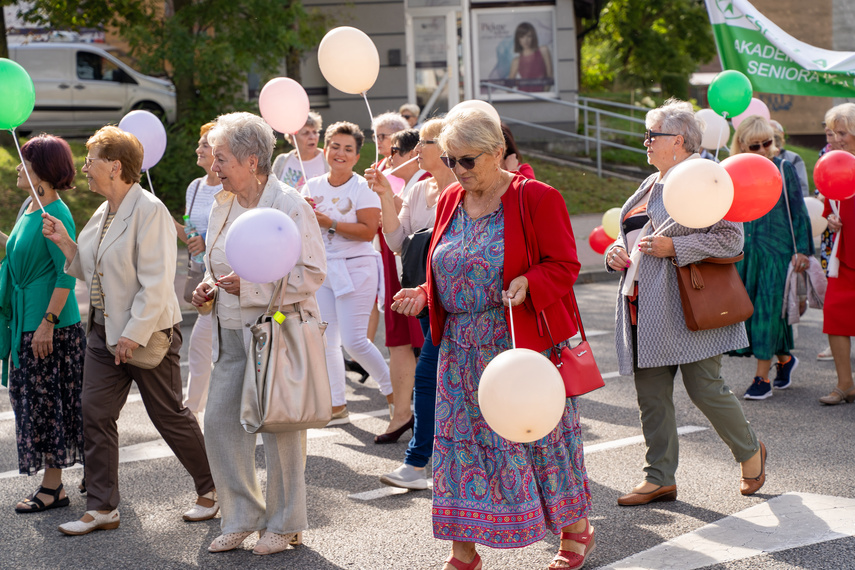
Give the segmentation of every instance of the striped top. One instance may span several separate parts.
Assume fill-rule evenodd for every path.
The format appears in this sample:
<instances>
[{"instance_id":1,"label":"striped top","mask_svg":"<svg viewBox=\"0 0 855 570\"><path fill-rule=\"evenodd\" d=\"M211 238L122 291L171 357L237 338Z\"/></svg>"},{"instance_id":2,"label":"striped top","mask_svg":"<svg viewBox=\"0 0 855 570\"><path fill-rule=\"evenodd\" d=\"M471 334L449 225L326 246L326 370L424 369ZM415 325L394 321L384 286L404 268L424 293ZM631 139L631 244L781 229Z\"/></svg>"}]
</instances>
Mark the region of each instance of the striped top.
<instances>
[{"instance_id":1,"label":"striped top","mask_svg":"<svg viewBox=\"0 0 855 570\"><path fill-rule=\"evenodd\" d=\"M99 273L95 270L90 285L90 306L103 312L105 307L103 299L103 295ZM106 220L100 236L99 245L103 240L108 230L115 215L115 211L107 214Z\"/></svg>"}]
</instances>

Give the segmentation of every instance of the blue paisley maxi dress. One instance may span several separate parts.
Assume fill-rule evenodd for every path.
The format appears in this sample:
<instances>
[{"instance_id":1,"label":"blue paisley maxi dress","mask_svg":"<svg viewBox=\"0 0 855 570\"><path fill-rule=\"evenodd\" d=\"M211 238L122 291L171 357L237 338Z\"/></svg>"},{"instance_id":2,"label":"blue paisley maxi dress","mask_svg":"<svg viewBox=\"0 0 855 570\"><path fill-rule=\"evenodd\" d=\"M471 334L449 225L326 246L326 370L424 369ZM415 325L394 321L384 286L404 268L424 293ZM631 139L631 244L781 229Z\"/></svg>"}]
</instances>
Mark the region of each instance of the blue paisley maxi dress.
<instances>
[{"instance_id":1,"label":"blue paisley maxi dress","mask_svg":"<svg viewBox=\"0 0 855 570\"><path fill-rule=\"evenodd\" d=\"M431 261L440 302L448 313L440 349L433 462L433 525L435 538L477 543L498 548L522 547L544 539L547 530L557 535L561 528L588 516L591 498L584 460L576 398L568 398L561 422L548 436L528 444L512 443L492 431L480 413L477 396L478 384L484 368L495 356L511 347L501 296L504 253L504 215L502 207L488 216L473 220L463 211L462 202L436 248Z\"/></svg>"}]
</instances>

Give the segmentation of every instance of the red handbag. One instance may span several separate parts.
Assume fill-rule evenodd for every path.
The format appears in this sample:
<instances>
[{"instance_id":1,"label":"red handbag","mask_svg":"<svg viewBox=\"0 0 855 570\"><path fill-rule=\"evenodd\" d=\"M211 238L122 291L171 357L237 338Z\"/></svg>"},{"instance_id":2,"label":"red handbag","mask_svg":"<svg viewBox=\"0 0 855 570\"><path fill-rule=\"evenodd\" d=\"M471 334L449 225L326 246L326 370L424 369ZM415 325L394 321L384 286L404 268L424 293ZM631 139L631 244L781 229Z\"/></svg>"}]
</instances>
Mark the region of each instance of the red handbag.
<instances>
[{"instance_id":1,"label":"red handbag","mask_svg":"<svg viewBox=\"0 0 855 570\"><path fill-rule=\"evenodd\" d=\"M543 311L537 316L542 319L553 346L550 352L550 359L556 366L564 382L566 397L576 397L605 386L605 383L594 358L586 336L574 291L571 289L570 293L573 304L574 315L583 340L575 347L557 346L551 334L546 316ZM523 234L526 241L525 246L529 267L532 267L532 257L528 247L524 208L524 200L523 191L527 180L520 187L520 209L523 227Z\"/></svg>"}]
</instances>

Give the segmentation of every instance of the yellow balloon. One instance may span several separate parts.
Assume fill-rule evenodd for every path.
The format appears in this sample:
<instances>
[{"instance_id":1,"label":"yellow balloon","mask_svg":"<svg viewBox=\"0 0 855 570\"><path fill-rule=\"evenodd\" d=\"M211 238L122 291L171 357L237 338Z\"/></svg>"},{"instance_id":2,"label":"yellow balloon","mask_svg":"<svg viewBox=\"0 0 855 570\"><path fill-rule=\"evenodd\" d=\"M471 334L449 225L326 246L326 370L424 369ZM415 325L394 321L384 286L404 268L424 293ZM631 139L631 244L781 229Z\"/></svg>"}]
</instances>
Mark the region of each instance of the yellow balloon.
<instances>
[{"instance_id":1,"label":"yellow balloon","mask_svg":"<svg viewBox=\"0 0 855 570\"><path fill-rule=\"evenodd\" d=\"M318 49L318 60L321 71L325 79L335 88L348 94L360 94L369 90L377 80L380 64L378 51L372 40L362 31L352 27L344 26L329 31L322 40Z\"/></svg>"},{"instance_id":2,"label":"yellow balloon","mask_svg":"<svg viewBox=\"0 0 855 570\"><path fill-rule=\"evenodd\" d=\"M510 349L496 356L485 369L479 382L478 399L482 415L490 427L500 436L510 441L524 443L535 441L549 434L557 426L563 415L566 399L566 394L562 378L554 364L540 353L527 349Z\"/></svg>"},{"instance_id":3,"label":"yellow balloon","mask_svg":"<svg viewBox=\"0 0 855 570\"><path fill-rule=\"evenodd\" d=\"M617 239L620 234L620 216L621 208L611 208L604 213L602 220L602 226L606 234L613 239Z\"/></svg>"}]
</instances>

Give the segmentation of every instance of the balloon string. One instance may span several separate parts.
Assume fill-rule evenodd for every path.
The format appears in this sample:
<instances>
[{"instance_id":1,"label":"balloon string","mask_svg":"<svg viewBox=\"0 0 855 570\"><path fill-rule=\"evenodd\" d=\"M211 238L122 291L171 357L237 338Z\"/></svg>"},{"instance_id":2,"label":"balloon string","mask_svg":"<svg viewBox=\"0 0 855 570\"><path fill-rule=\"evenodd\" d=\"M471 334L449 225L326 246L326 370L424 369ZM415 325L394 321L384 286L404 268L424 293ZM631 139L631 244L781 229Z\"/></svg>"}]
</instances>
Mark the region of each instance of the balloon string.
<instances>
[{"instance_id":1,"label":"balloon string","mask_svg":"<svg viewBox=\"0 0 855 570\"><path fill-rule=\"evenodd\" d=\"M677 222L672 219L672 221L663 227L654 231L652 235L657 236L661 235L668 229L672 226L676 224L676 223Z\"/></svg>"},{"instance_id":2,"label":"balloon string","mask_svg":"<svg viewBox=\"0 0 855 570\"><path fill-rule=\"evenodd\" d=\"M374 120L373 116L367 96L367 90L361 93L363 97L366 104L371 121L372 131L374 131L375 151L375 158L374 165L378 165L379 159L379 146L377 142L376 132L374 128Z\"/></svg>"},{"instance_id":3,"label":"balloon string","mask_svg":"<svg viewBox=\"0 0 855 570\"><path fill-rule=\"evenodd\" d=\"M39 198L38 193L35 189L28 170L26 167L20 146L14 129L9 129L12 134L18 154L21 160L22 167L25 173L31 189L32 189L32 194L39 206L43 214L46 212L42 203Z\"/></svg>"},{"instance_id":4,"label":"balloon string","mask_svg":"<svg viewBox=\"0 0 855 570\"><path fill-rule=\"evenodd\" d=\"M508 308L510 319L511 334L512 344L512 348L516 349L515 335L514 328L513 319L512 304L509 298Z\"/></svg>"},{"instance_id":5,"label":"balloon string","mask_svg":"<svg viewBox=\"0 0 855 570\"><path fill-rule=\"evenodd\" d=\"M719 153L721 146L721 142L722 132L720 129L719 135L718 146L716 149L715 157L716 161L718 161ZM725 120L726 122L727 112L724 112L723 111L722 116Z\"/></svg>"},{"instance_id":6,"label":"balloon string","mask_svg":"<svg viewBox=\"0 0 855 570\"><path fill-rule=\"evenodd\" d=\"M292 135L296 152L301 169L304 179L304 183L302 188L298 189L298 191L305 188L309 198L312 198L311 193L307 184L308 178L302 158L300 152L299 147L296 143L296 139L297 133L293 133Z\"/></svg>"},{"instance_id":7,"label":"balloon string","mask_svg":"<svg viewBox=\"0 0 855 570\"><path fill-rule=\"evenodd\" d=\"M146 176L149 184L150 190L153 195L155 195L154 189L152 183L149 172L148 168L146 171Z\"/></svg>"},{"instance_id":8,"label":"balloon string","mask_svg":"<svg viewBox=\"0 0 855 570\"><path fill-rule=\"evenodd\" d=\"M404 163L387 172L384 172L384 175L389 175L394 174L394 173L408 164L412 163L414 161L418 160L419 156L415 156Z\"/></svg>"}]
</instances>

